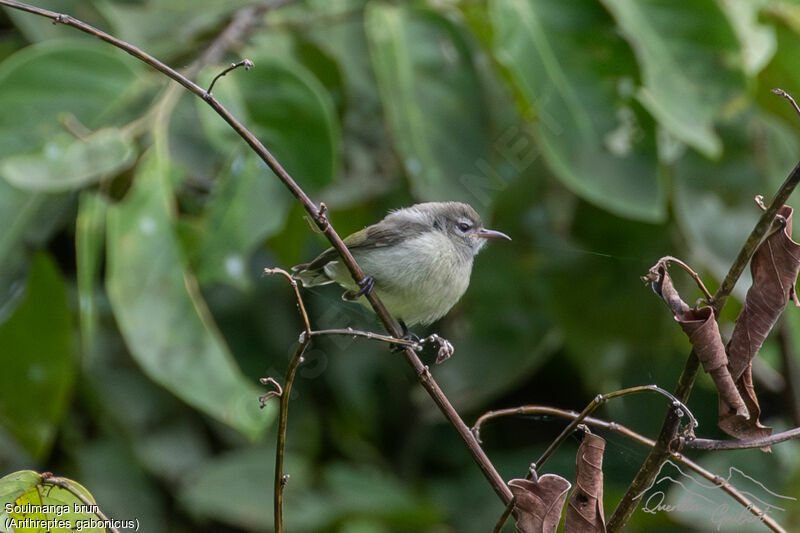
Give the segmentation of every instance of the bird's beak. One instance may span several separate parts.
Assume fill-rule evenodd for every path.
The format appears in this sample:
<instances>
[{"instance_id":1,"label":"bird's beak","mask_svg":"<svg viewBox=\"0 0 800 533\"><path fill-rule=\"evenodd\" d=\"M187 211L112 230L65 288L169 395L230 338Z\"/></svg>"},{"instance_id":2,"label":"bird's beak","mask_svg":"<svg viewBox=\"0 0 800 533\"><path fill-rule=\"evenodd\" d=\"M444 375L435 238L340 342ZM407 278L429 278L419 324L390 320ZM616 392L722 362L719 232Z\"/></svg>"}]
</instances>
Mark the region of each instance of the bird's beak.
<instances>
[{"instance_id":1,"label":"bird's beak","mask_svg":"<svg viewBox=\"0 0 800 533\"><path fill-rule=\"evenodd\" d=\"M474 236L485 239L505 239L510 241L512 239L504 233L495 230L483 228L471 235Z\"/></svg>"}]
</instances>

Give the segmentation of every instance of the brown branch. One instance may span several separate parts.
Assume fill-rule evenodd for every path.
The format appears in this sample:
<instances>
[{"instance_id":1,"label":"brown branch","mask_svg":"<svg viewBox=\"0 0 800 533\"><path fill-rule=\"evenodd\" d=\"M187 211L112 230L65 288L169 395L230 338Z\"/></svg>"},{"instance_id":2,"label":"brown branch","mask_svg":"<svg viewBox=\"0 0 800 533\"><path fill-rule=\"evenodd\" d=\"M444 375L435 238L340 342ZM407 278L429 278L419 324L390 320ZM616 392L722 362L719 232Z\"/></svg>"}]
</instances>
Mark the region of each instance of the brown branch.
<instances>
[{"instance_id":1,"label":"brown branch","mask_svg":"<svg viewBox=\"0 0 800 533\"><path fill-rule=\"evenodd\" d=\"M675 410L681 409L681 416L686 415L690 420L690 426L691 430L699 425L696 419L685 405L667 391L655 385L636 386L604 394L598 394L584 409L581 413L572 420L548 447L537 461L531 464L526 479L531 479L540 472L544 464L561 444L575 431L585 418L610 399L643 392L656 392L670 399ZM517 408L508 410L489 411L477 419L471 430L480 441L480 430L483 424L487 421L512 414L520 414ZM513 500L506 504L506 508L498 521L500 528L511 513L514 504Z\"/></svg>"},{"instance_id":2,"label":"brown branch","mask_svg":"<svg viewBox=\"0 0 800 533\"><path fill-rule=\"evenodd\" d=\"M761 448L789 440L800 438L800 426L796 428L764 437L748 439L736 440L690 439L678 438L678 445L679 449L715 450L726 450L756 448Z\"/></svg>"},{"instance_id":3,"label":"brown branch","mask_svg":"<svg viewBox=\"0 0 800 533\"><path fill-rule=\"evenodd\" d=\"M113 526L113 521L108 518L102 511L96 502L89 499L79 491L75 489L75 482L67 478L55 476L48 472L41 474L42 483L57 486L67 491L81 501L85 508L92 509L92 513L96 515L100 520L104 522L104 527L114 533L120 533L119 529Z\"/></svg>"},{"instance_id":4,"label":"brown branch","mask_svg":"<svg viewBox=\"0 0 800 533\"><path fill-rule=\"evenodd\" d=\"M265 268L264 273L268 275L279 274L286 278L294 290L295 298L304 328L304 335L301 335L299 344L290 360L282 389L273 378L264 378L261 383L272 383L276 390L261 398L262 406L269 395L280 397L280 401L274 476L274 527L275 533L283 533L283 492L289 476L283 472L286 436L288 420L288 405L297 369L303 361L303 355L311 340L311 329L309 320L297 283L288 272L279 268Z\"/></svg>"},{"instance_id":5,"label":"brown branch","mask_svg":"<svg viewBox=\"0 0 800 533\"><path fill-rule=\"evenodd\" d=\"M785 533L784 529L771 517L767 515L741 492L723 478L706 469L679 452L671 451L668 458L674 460L692 470L724 491L749 512L760 520L773 531ZM519 407L490 411L481 416L483 423L508 416L533 414L553 416L576 420L583 414L572 410L567 410L541 405L525 405ZM657 445L657 441L642 435L623 425L597 418L587 416L582 419L582 423L596 427L603 428L626 437L652 449ZM636 497L637 502L641 497L652 485L646 487Z\"/></svg>"},{"instance_id":6,"label":"brown branch","mask_svg":"<svg viewBox=\"0 0 800 533\"><path fill-rule=\"evenodd\" d=\"M711 302L715 317L718 317L737 281L744 271L752 256L771 227L778 211L786 202L800 180L800 163L798 163L780 187L775 197L759 219L738 254L719 288L714 295ZM674 412L670 411L666 416L656 443L629 486L623 497L607 523L608 533L614 533L622 530L630 518L636 507L636 498L644 488L651 485L660 468L669 456L669 443L675 438L678 426ZM674 395L683 402L687 403L699 369L699 361L696 353L692 350L679 377Z\"/></svg>"},{"instance_id":7,"label":"brown branch","mask_svg":"<svg viewBox=\"0 0 800 533\"><path fill-rule=\"evenodd\" d=\"M138 48L72 17L12 0L0 0L0 4L48 18L57 23L68 25L94 36L121 49L174 80L212 107L267 165L301 204L337 252L357 283L362 281L365 275L327 218L262 143L218 101L199 86L172 68ZM412 349L406 348L404 355L423 387L440 410L457 431L471 455L492 487L505 504L513 498L510 490L474 437L418 356ZM365 295L373 309L390 334L398 338L402 338L402 332L375 292L371 291Z\"/></svg>"}]
</instances>

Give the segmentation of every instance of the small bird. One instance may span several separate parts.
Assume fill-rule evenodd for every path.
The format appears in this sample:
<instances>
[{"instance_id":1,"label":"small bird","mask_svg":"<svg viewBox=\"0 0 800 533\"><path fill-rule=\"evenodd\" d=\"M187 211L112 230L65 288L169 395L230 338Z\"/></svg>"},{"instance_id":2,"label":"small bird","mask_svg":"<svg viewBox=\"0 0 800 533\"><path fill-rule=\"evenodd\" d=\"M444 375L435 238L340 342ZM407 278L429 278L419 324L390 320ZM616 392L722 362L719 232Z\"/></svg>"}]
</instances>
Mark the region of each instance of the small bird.
<instances>
[{"instance_id":1,"label":"small bird","mask_svg":"<svg viewBox=\"0 0 800 533\"><path fill-rule=\"evenodd\" d=\"M347 289L342 298L348 301L356 300L374 287L389 312L400 320L404 327L416 324L428 325L445 315L460 299L469 285L474 256L482 249L488 239L512 239L501 232L484 228L480 216L470 205L457 202L429 202L391 211L383 220L348 236L343 240L368 278L360 285L356 284L335 250L330 247L309 263L300 264L292 268L293 274L306 288L335 282Z\"/></svg>"}]
</instances>

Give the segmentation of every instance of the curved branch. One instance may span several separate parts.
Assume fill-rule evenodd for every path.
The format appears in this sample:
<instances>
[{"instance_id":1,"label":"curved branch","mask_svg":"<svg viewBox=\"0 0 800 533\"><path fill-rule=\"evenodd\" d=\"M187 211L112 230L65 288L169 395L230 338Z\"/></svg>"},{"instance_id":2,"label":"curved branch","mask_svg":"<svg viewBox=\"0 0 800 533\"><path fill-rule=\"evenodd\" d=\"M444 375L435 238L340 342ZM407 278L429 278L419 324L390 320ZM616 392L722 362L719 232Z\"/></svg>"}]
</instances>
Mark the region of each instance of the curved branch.
<instances>
[{"instance_id":1,"label":"curved branch","mask_svg":"<svg viewBox=\"0 0 800 533\"><path fill-rule=\"evenodd\" d=\"M317 207L266 147L212 95L177 71L133 45L121 40L70 16L11 0L0 0L0 4L48 18L57 23L68 25L116 46L177 82L193 94L201 98L220 115L267 165L300 203L340 256L357 284L364 279L365 275L321 209ZM505 504L513 498L511 492L468 428L415 352L407 347L404 352L404 357L417 376L421 384L440 410L459 434L471 455L492 487ZM388 312L375 291L370 291L365 296L389 333L396 338L402 338L402 332L395 320Z\"/></svg>"},{"instance_id":2,"label":"curved branch","mask_svg":"<svg viewBox=\"0 0 800 533\"><path fill-rule=\"evenodd\" d=\"M748 498L725 479L717 475L680 453L675 451L668 453L668 458L674 460L692 470L724 491L773 531L785 533L784 529L771 517L767 515ZM583 415L575 411L539 405L526 405L518 407L489 412L480 418L494 413L493 417L484 419L484 422L504 416L519 414L541 414L576 420ZM597 418L587 416L582 418L582 423L597 427L603 428L626 437L652 449L657 445L657 441L642 435L623 425ZM637 505L643 493L651 487L645 487L643 491L637 494L635 500Z\"/></svg>"},{"instance_id":3,"label":"curved branch","mask_svg":"<svg viewBox=\"0 0 800 533\"><path fill-rule=\"evenodd\" d=\"M738 440L725 440L703 439L699 438L691 439L686 439L680 436L678 445L680 449L714 450L726 450L756 448L761 448L789 440L800 438L800 426L786 431L759 438Z\"/></svg>"}]
</instances>

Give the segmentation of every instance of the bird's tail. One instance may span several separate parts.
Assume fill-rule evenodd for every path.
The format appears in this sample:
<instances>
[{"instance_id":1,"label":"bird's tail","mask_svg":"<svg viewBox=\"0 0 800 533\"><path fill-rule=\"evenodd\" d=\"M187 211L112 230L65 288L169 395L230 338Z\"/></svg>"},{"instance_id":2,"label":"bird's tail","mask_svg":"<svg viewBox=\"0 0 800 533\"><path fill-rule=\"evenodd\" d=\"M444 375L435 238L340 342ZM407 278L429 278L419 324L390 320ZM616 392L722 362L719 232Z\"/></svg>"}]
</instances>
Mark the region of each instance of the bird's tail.
<instances>
[{"instance_id":1,"label":"bird's tail","mask_svg":"<svg viewBox=\"0 0 800 533\"><path fill-rule=\"evenodd\" d=\"M328 284L333 282L324 271L324 269L309 269L310 263L305 263L292 267L292 274L293 278L300 281L304 287L310 287Z\"/></svg>"}]
</instances>

